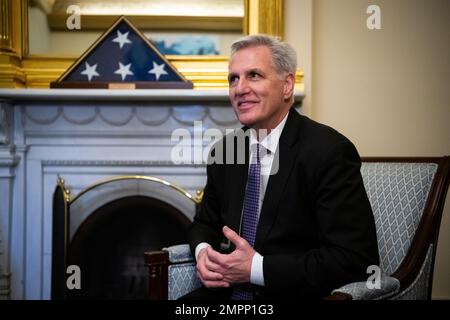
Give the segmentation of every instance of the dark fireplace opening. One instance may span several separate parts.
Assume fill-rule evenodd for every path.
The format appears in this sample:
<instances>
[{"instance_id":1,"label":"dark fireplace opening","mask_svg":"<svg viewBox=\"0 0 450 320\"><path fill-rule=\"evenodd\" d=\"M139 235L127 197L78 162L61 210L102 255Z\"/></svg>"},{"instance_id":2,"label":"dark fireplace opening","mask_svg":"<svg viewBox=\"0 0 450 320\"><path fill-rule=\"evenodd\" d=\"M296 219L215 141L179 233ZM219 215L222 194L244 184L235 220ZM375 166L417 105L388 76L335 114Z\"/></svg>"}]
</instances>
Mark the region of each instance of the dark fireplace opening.
<instances>
[{"instance_id":1,"label":"dark fireplace opening","mask_svg":"<svg viewBox=\"0 0 450 320\"><path fill-rule=\"evenodd\" d=\"M186 229L189 224L189 219L177 209L170 205L157 199L141 196L133 196L119 199L102 206L89 216L79 227L70 244L68 254L68 265L79 265L81 272L81 289L67 290L67 299L118 299L135 300L146 299L148 292L148 274L144 265L143 252L151 250L159 250L164 247L187 242Z\"/></svg>"}]
</instances>

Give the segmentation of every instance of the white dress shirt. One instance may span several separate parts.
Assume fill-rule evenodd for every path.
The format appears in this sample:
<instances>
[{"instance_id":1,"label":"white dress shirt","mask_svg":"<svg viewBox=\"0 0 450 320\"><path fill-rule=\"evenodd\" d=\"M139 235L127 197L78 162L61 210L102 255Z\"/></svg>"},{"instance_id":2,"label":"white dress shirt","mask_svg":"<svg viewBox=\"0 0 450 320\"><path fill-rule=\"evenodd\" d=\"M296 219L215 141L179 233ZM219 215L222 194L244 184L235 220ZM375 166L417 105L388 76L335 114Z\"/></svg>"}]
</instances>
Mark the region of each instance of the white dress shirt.
<instances>
[{"instance_id":1,"label":"white dress shirt","mask_svg":"<svg viewBox=\"0 0 450 320\"><path fill-rule=\"evenodd\" d=\"M286 122L288 114L288 112L281 122L268 134L263 130L259 132L260 136L260 159L261 165L260 188L260 192L258 214L260 213L270 175L278 172L279 163L278 158L274 161L278 155L276 152L278 145L280 136ZM252 261L250 281L253 284L264 286L263 263L263 257L257 252L255 252ZM250 163L256 162L256 145L258 144L258 140L255 130L250 130ZM200 251L204 248L211 245L203 241L202 243L198 244L195 250L195 255L197 259ZM234 230L237 232L240 230Z\"/></svg>"}]
</instances>

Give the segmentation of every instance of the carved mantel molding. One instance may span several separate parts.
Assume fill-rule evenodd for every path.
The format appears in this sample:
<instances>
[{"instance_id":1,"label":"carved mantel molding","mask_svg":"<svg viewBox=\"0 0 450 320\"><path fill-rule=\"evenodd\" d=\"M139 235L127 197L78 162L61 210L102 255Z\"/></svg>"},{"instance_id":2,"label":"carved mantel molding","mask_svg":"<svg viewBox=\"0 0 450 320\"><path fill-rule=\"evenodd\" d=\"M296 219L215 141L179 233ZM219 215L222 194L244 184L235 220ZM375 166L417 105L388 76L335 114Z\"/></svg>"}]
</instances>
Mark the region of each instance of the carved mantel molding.
<instances>
[{"instance_id":1,"label":"carved mantel molding","mask_svg":"<svg viewBox=\"0 0 450 320\"><path fill-rule=\"evenodd\" d=\"M10 138L11 115L11 107L4 103L0 103L0 146L9 144Z\"/></svg>"}]
</instances>

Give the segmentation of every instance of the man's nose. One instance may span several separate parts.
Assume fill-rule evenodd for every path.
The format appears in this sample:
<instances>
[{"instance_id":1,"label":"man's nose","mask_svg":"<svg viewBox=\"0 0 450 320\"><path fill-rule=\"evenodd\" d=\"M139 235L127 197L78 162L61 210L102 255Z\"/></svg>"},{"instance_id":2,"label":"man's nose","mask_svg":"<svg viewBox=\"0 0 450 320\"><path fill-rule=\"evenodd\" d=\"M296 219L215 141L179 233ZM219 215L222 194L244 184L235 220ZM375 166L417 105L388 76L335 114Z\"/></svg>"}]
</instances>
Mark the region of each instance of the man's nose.
<instances>
[{"instance_id":1,"label":"man's nose","mask_svg":"<svg viewBox=\"0 0 450 320\"><path fill-rule=\"evenodd\" d=\"M236 85L235 89L235 93L238 95L242 95L247 94L250 90L249 84L247 80L245 78L241 78Z\"/></svg>"}]
</instances>

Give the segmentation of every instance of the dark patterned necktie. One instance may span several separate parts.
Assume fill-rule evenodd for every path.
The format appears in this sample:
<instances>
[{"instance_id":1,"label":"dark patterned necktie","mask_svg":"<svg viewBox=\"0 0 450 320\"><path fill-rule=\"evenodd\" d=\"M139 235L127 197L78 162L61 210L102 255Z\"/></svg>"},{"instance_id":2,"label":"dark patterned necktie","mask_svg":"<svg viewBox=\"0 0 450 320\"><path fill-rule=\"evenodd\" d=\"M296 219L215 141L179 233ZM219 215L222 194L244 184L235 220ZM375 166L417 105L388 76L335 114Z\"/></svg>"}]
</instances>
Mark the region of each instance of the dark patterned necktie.
<instances>
[{"instance_id":1,"label":"dark patterned necktie","mask_svg":"<svg viewBox=\"0 0 450 320\"><path fill-rule=\"evenodd\" d=\"M254 246L257 226L259 218L258 216L259 208L260 186L260 177L261 167L259 153L259 144L257 144L256 153L256 163L250 163L249 170L244 200L242 217L241 228L241 235L253 248ZM235 286L233 290L231 300L250 300L253 298L252 285L248 284L240 284Z\"/></svg>"}]
</instances>

